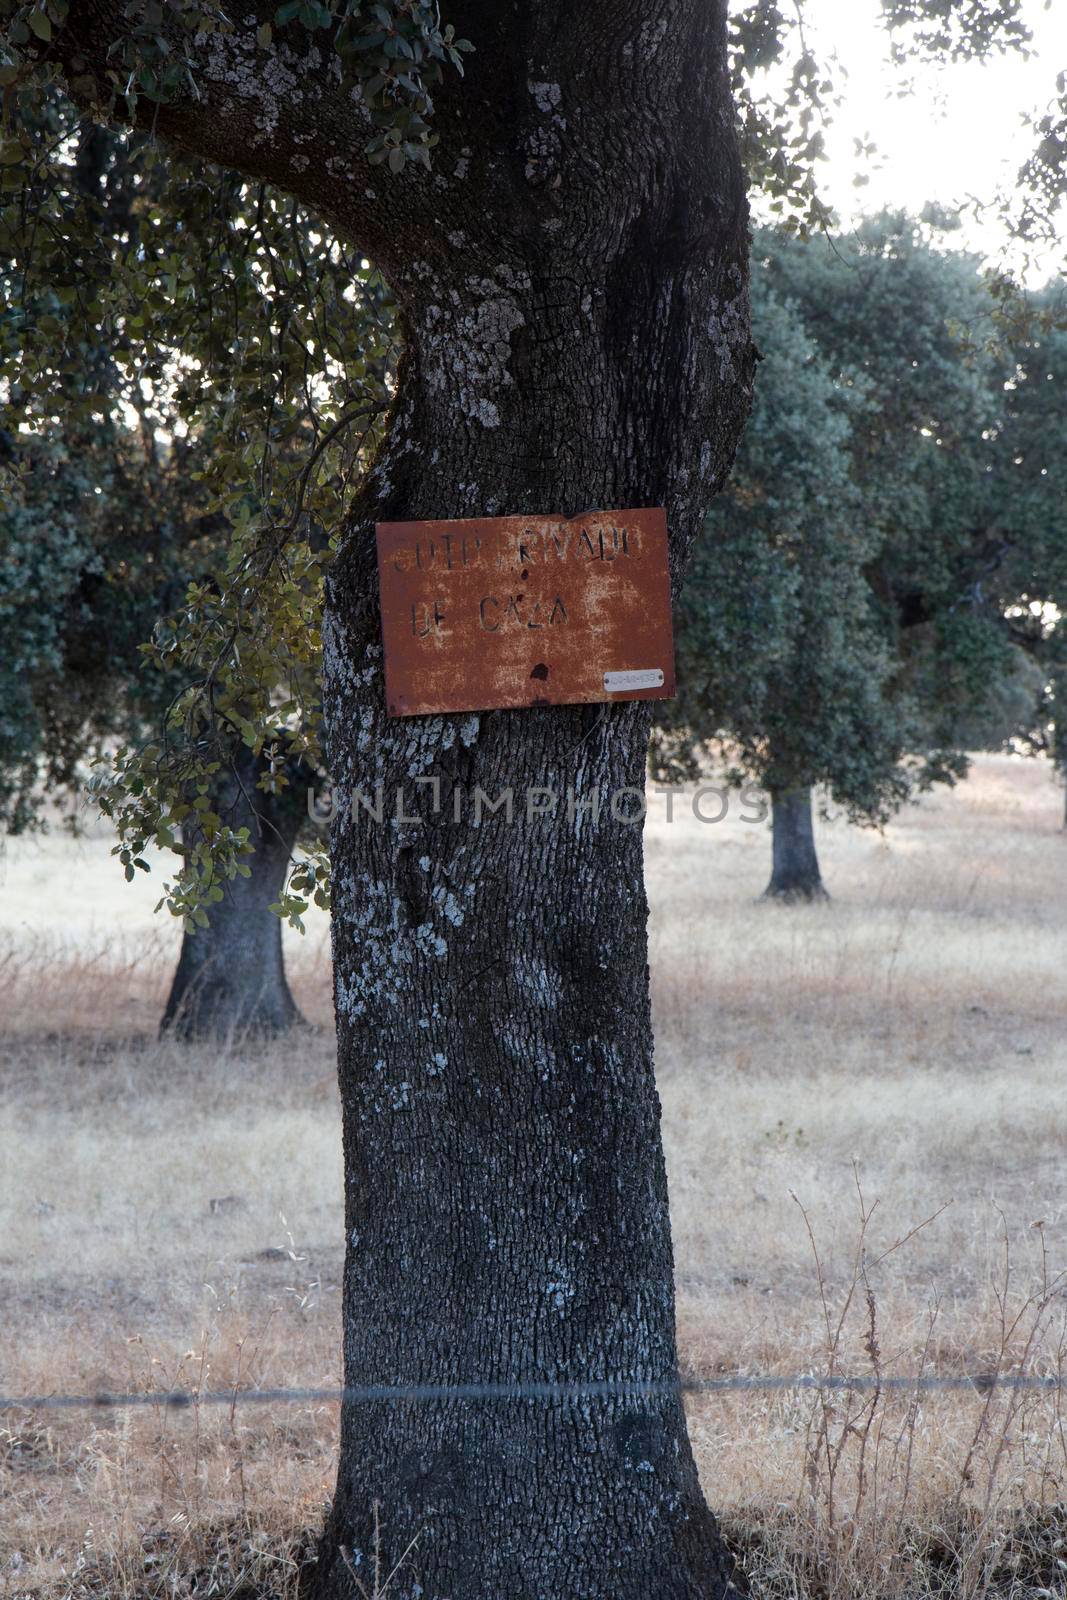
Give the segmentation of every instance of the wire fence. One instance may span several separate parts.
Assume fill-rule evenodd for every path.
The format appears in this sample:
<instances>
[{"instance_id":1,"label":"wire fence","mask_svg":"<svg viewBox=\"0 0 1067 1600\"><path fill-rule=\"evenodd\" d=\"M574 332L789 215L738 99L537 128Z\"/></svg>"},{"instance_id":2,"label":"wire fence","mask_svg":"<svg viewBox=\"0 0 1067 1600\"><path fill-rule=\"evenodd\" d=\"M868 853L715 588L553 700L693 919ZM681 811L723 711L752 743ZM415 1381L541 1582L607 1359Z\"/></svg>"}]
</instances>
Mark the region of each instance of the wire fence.
<instances>
[{"instance_id":1,"label":"wire fence","mask_svg":"<svg viewBox=\"0 0 1067 1600\"><path fill-rule=\"evenodd\" d=\"M859 1374L726 1375L721 1377L650 1380L596 1380L573 1382L476 1383L153 1391L83 1395L65 1394L10 1396L0 1394L0 1410L97 1410L160 1406L177 1410L202 1406L233 1406L239 1404L365 1404L418 1402L661 1398L671 1394L721 1394L737 1392L825 1391L868 1392L967 1390L983 1393L995 1388L1030 1391L1058 1391L1065 1383L1060 1375L994 1373L893 1375Z\"/></svg>"}]
</instances>

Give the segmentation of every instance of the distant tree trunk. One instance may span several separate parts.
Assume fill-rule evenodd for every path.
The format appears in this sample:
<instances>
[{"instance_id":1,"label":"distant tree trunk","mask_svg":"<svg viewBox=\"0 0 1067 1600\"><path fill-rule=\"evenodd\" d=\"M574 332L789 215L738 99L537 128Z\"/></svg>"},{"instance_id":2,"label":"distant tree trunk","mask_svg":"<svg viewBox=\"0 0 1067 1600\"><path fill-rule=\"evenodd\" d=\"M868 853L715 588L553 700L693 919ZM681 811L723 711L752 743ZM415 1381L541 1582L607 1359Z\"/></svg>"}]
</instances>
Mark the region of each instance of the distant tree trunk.
<instances>
[{"instance_id":1,"label":"distant tree trunk","mask_svg":"<svg viewBox=\"0 0 1067 1600\"><path fill-rule=\"evenodd\" d=\"M764 897L790 901L807 901L829 898L822 882L814 838L811 787L798 786L772 792L772 875Z\"/></svg>"},{"instance_id":2,"label":"distant tree trunk","mask_svg":"<svg viewBox=\"0 0 1067 1600\"><path fill-rule=\"evenodd\" d=\"M210 927L184 933L179 962L161 1024L161 1032L188 1041L250 1031L279 1033L302 1020L289 989L284 968L281 918L268 908L279 899L303 816L304 792L300 787L272 797L256 787L260 767L250 753L242 749L235 757L236 771L228 772L214 800L216 810L235 826L248 826L256 851L248 860L251 876L239 876L226 886L225 899L209 908Z\"/></svg>"}]
</instances>

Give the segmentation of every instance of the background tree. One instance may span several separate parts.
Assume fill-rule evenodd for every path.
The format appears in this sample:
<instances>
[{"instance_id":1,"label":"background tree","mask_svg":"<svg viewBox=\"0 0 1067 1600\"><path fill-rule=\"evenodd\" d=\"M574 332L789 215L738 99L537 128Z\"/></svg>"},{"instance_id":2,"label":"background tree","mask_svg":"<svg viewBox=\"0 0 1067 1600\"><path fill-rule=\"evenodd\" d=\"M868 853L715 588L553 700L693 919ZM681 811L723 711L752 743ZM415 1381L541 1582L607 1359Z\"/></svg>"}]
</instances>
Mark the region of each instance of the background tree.
<instances>
[{"instance_id":1,"label":"background tree","mask_svg":"<svg viewBox=\"0 0 1067 1600\"><path fill-rule=\"evenodd\" d=\"M753 318L764 349L753 416L727 490L713 510L680 611L679 663L682 688L652 749L661 773L690 771L708 739L728 740L733 781L759 780L772 794L774 861L769 894L801 899L823 894L812 834L811 787L820 783L853 820L881 823L914 790L964 774L967 749L996 748L1036 727L1045 684L1037 657L1050 652L1047 615L1062 587L1056 473L1047 467L1057 424L1024 376L1039 352L1048 362L1054 338L1043 315L1024 318L1024 353L1006 345L995 324L996 305L973 257L947 248L937 231L907 217L885 215L832 244L769 232L757 236Z\"/></svg>"},{"instance_id":2,"label":"background tree","mask_svg":"<svg viewBox=\"0 0 1067 1600\"><path fill-rule=\"evenodd\" d=\"M103 780L97 792L141 833L118 847L129 877L144 860L147 815L155 842L175 850L178 871L163 893L187 927L163 1026L182 1036L288 1026L298 1016L284 974L278 905L298 916L304 902L288 882L297 835L321 852L321 837L307 827L306 790L314 772L294 744L294 731L317 718L319 566L329 547L321 516L351 463L328 442L315 456L335 478L300 497L277 588L289 615L288 634L250 660L263 677L257 723L254 694L216 718L202 713L212 689L185 660L190 640L220 633L219 601L234 570L234 544L275 477L292 482L306 474L305 442L329 433L309 393L309 332L324 338L343 294L344 333L326 348L340 361L349 397L359 389L370 421L385 402L392 334L384 289L376 275L353 261L294 208L235 181L218 185L162 167L145 139L100 129L79 130L72 106L51 94L21 122L38 165L19 214L6 210L0 253L9 316L1 333L8 504L3 522L4 600L16 644L2 761L9 827L40 821L42 793L81 792L89 765L120 747L114 770L137 788L130 796ZM121 266L152 259L137 303ZM232 843L229 871L218 871L212 844L220 833ZM204 465L222 459L231 473L220 492ZM32 567L48 578L48 605L26 582ZM271 433L270 452L249 443L258 422ZM149 348L139 342L148 307L155 312ZM194 295L190 273L213 291L207 300ZM200 385L209 350L212 380ZM43 470L49 449L58 466Z\"/></svg>"},{"instance_id":3,"label":"background tree","mask_svg":"<svg viewBox=\"0 0 1067 1600\"><path fill-rule=\"evenodd\" d=\"M713 509L679 608L677 649L680 691L653 737L652 766L661 778L693 775L708 740L725 741L732 782L760 782L772 799L773 865L768 896L810 900L824 895L812 830L812 787L821 783L852 816L880 822L897 804L909 785L900 768L905 727L889 691L892 661L876 628L865 568L876 547L851 475L850 418L862 398L836 385L794 307L777 300L762 269L753 278L753 325L762 353L753 414L729 483Z\"/></svg>"},{"instance_id":4,"label":"background tree","mask_svg":"<svg viewBox=\"0 0 1067 1600\"><path fill-rule=\"evenodd\" d=\"M1063 475L1054 441L1062 431L1062 297L1056 290L1025 296L1009 323L1000 314L994 288L973 257L947 247L936 231L925 237L919 222L885 217L870 224L882 234L883 265L868 291L871 314L879 315L887 303L877 283L898 277L897 316L907 295L924 309L911 323L929 344L929 355L913 350L913 400L904 410L904 466L913 479L912 530L901 527L886 537L873 578L901 662L900 689L912 701L913 748L926 747L932 776L964 772L961 752L1029 740L1041 720L1058 650L1055 621L1064 591ZM907 383L899 355L879 369L879 382ZM918 425L914 396L928 391L928 417ZM951 380L953 349L959 373Z\"/></svg>"},{"instance_id":5,"label":"background tree","mask_svg":"<svg viewBox=\"0 0 1067 1600\"><path fill-rule=\"evenodd\" d=\"M0 515L0 611L7 647L0 684L5 714L0 726L0 807L10 834L48 826L47 802L69 802L68 825L79 830L89 769L110 759L115 741L150 738L183 683L146 663L142 643L162 617L168 594L183 591L192 565L218 557L218 536L205 536L183 495L181 475L172 462L152 472L150 489L136 438L121 426L99 430L91 449L71 455L76 440L18 435L8 460L7 497ZM184 1039L248 1028L278 1031L298 1020L282 962L282 921L270 908L284 892L297 833L308 826L305 791L313 775L295 762L281 786L268 757L254 757L236 740L205 796L190 793L191 810L182 825L177 848L190 849L199 837L197 801L235 826L245 827L255 851L212 903L207 926L186 932L162 1027ZM132 457L130 474L116 471L124 453Z\"/></svg>"},{"instance_id":6,"label":"background tree","mask_svg":"<svg viewBox=\"0 0 1067 1600\"><path fill-rule=\"evenodd\" d=\"M139 681L139 648L157 613L160 596L173 574L171 552L197 539L189 517L157 475L132 405L133 426L124 425L118 413L131 399L102 330L87 330L72 361L54 358L47 375L20 358L27 341L27 307L20 303L19 219L6 207L0 220L0 284L4 313L0 320L0 604L6 648L2 663L4 720L0 734L0 819L14 832L42 823L41 789L76 794L84 762L101 751L108 736L137 725L135 704L147 705L154 687ZM63 142L68 190L97 222L102 213L97 197L111 142L103 129L79 130L72 108L50 95L26 117L26 126L43 146ZM33 312L49 341L62 329L67 306L90 285L48 281ZM130 204L123 171L116 171L110 208L125 212Z\"/></svg>"},{"instance_id":7,"label":"background tree","mask_svg":"<svg viewBox=\"0 0 1067 1600\"><path fill-rule=\"evenodd\" d=\"M996 415L989 431L988 502L987 516L993 555L977 580L985 606L1006 621L1010 635L1028 662L1031 706L1028 722L1020 715L1013 733L1023 736L1023 746L1049 754L1062 778L1065 766L1064 707L1067 697L1067 631L1063 621L1067 608L1067 464L1062 443L1067 434L1067 314L1061 285L1034 295L1032 313L1014 338L1005 339L999 362Z\"/></svg>"},{"instance_id":8,"label":"background tree","mask_svg":"<svg viewBox=\"0 0 1067 1600\"><path fill-rule=\"evenodd\" d=\"M146 662L144 644L199 565L205 569L220 556L220 530L199 515L180 460L161 450L147 463L138 434L109 418L80 440L75 429L14 435L2 473L6 491L0 515L0 612L7 651L0 672L0 814L10 834L48 826L49 802L68 803L67 824L79 830L89 771L110 759L116 740L144 744L165 720L167 708L186 686L180 675ZM282 921L270 908L283 896L297 833L308 826L306 790L314 775L297 760L278 776L285 754L255 756L235 739L203 795L192 787L175 846L184 853L203 839L200 815L246 830L254 851L239 867L237 878L214 892L204 927L187 929L162 1026L183 1039L250 1028L277 1031L297 1020L282 961Z\"/></svg>"},{"instance_id":9,"label":"background tree","mask_svg":"<svg viewBox=\"0 0 1067 1600\"><path fill-rule=\"evenodd\" d=\"M876 627L892 665L891 694L899 713L911 784L951 782L966 772L965 748L978 733L986 746L1007 736L1007 727L995 731L989 708L1012 697L1021 668L1001 607L992 603L982 581L997 563L998 536L990 521L990 439L999 405L995 308L974 256L947 248L936 230L906 216L888 214L870 219L834 246L777 237L760 242L770 282L795 304L838 386L857 398L850 429L850 471L870 552L864 567Z\"/></svg>"}]
</instances>

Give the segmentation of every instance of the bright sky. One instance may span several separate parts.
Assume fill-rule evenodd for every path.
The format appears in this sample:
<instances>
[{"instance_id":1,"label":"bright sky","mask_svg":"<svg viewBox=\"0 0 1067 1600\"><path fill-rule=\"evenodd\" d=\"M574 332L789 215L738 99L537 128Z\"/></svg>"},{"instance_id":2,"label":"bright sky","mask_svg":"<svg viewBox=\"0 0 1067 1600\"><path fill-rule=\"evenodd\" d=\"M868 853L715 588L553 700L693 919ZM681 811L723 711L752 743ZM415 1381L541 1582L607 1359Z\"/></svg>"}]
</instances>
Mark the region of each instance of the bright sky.
<instances>
[{"instance_id":1,"label":"bright sky","mask_svg":"<svg viewBox=\"0 0 1067 1600\"><path fill-rule=\"evenodd\" d=\"M998 56L987 61L913 70L916 94L899 98L900 73L888 62L887 37L880 20L880 0L804 0L809 40L821 59L835 49L847 75L845 98L828 141L828 157L821 170L823 190L844 221L862 212L898 204L917 212L928 199L953 204L969 196L992 201L999 190L1012 191L1018 168L1033 146L1033 136L1022 124L1022 112L1045 109L1055 90L1056 75L1067 67L1067 0L1024 0L1023 14L1034 36L1032 57ZM986 226L968 222L960 241L995 257L1003 244L1003 234L992 219ZM853 189L856 166L853 139L869 137L878 147L880 164L869 168L869 186ZM1056 262L1049 257L1043 276L1053 272Z\"/></svg>"}]
</instances>

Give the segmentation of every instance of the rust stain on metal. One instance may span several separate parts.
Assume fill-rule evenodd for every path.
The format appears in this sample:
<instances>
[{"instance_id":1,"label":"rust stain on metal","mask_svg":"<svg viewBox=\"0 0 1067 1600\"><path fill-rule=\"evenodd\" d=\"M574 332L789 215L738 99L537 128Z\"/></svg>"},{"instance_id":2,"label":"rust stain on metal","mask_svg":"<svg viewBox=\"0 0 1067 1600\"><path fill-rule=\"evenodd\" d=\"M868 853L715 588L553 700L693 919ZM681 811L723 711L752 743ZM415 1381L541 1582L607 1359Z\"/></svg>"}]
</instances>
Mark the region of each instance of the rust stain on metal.
<instances>
[{"instance_id":1,"label":"rust stain on metal","mask_svg":"<svg viewBox=\"0 0 1067 1600\"><path fill-rule=\"evenodd\" d=\"M574 517L526 516L377 524L377 536L387 708L393 716L669 697L675 690L666 518L660 507L582 513Z\"/></svg>"}]
</instances>

